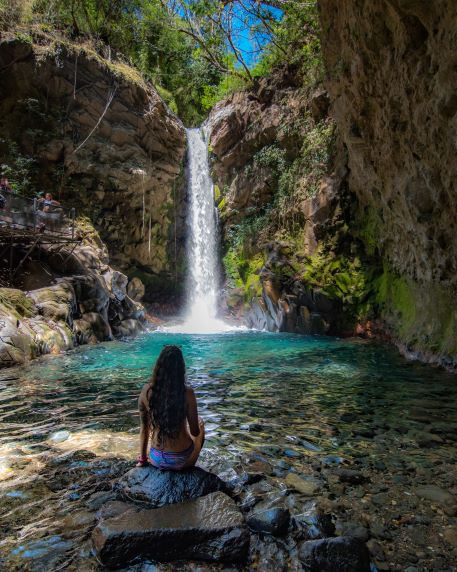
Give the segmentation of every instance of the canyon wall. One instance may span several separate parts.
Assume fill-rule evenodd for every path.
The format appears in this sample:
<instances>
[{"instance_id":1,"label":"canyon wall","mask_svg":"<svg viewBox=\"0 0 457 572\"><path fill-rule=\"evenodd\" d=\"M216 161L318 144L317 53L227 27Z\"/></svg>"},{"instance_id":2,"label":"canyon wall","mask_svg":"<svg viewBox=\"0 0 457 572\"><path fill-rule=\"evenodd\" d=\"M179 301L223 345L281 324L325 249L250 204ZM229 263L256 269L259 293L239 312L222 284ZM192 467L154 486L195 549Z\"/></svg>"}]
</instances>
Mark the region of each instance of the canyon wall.
<instances>
[{"instance_id":1,"label":"canyon wall","mask_svg":"<svg viewBox=\"0 0 457 572\"><path fill-rule=\"evenodd\" d=\"M423 2L412 0L351 0L336 3L330 0L320 0L323 51L327 72L326 84L332 103L332 113L347 151L349 188L357 197L356 223L366 247L383 259L383 272L379 285L379 312L406 352L449 365L457 356L457 311L455 307L457 279L457 171L456 148L457 110L457 3L446 0Z\"/></svg>"},{"instance_id":2,"label":"canyon wall","mask_svg":"<svg viewBox=\"0 0 457 572\"><path fill-rule=\"evenodd\" d=\"M152 299L159 290L170 292L182 282L185 209L185 189L182 165L185 152L185 131L179 119L171 113L152 86L145 84L137 72L125 64L105 60L90 49L38 35L13 37L4 34L0 46L0 67L2 74L0 89L0 151L2 162L8 164L14 177L14 170L24 168L23 178L28 177L34 189L49 191L66 206L75 206L78 214L89 217L107 246L112 264L130 277L139 276L146 285L146 296Z\"/></svg>"},{"instance_id":3,"label":"canyon wall","mask_svg":"<svg viewBox=\"0 0 457 572\"><path fill-rule=\"evenodd\" d=\"M233 94L215 106L208 119L209 146L223 237L224 262L226 277L226 299L229 312L244 319L249 326L272 331L325 334L352 331L352 320L345 320L342 296L336 295L317 275L317 266L328 259L327 252L340 242L344 211L348 202L344 192L346 172L344 154L334 137L334 125L328 114L328 98L324 90L303 87L297 69L287 66L262 79L251 89ZM335 244L331 246L326 243L331 238Z\"/></svg>"}]
</instances>

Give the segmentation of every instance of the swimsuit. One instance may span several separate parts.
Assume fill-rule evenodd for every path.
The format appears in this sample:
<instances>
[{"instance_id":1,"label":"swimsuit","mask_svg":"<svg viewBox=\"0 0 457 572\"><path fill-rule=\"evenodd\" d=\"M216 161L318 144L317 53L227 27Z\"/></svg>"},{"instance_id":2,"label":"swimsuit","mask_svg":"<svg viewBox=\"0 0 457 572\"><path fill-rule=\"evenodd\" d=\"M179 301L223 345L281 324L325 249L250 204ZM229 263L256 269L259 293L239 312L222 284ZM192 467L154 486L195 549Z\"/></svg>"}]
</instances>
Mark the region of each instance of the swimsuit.
<instances>
[{"instance_id":1,"label":"swimsuit","mask_svg":"<svg viewBox=\"0 0 457 572\"><path fill-rule=\"evenodd\" d=\"M194 450L194 443L190 443L192 444L185 450L178 452L165 451L151 447L150 452L150 456L151 464L159 469L172 470L179 470L183 468L187 462Z\"/></svg>"}]
</instances>

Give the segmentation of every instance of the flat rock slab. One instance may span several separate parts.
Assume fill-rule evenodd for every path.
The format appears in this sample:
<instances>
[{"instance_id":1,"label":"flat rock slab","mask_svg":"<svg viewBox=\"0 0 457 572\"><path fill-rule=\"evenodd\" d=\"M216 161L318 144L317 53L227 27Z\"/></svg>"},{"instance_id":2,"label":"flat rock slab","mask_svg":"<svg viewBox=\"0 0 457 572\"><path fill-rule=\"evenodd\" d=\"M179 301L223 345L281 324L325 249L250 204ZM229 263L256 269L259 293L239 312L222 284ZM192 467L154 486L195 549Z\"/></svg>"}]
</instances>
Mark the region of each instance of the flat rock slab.
<instances>
[{"instance_id":1,"label":"flat rock slab","mask_svg":"<svg viewBox=\"0 0 457 572\"><path fill-rule=\"evenodd\" d=\"M136 511L132 509L116 517L101 521L93 531L93 542L98 556L103 564L112 568L120 568L139 556L150 558L157 561L169 561L186 559L229 563L244 562L249 548L249 533L241 513L233 500L222 492L216 492L200 498L159 508Z\"/></svg>"},{"instance_id":2,"label":"flat rock slab","mask_svg":"<svg viewBox=\"0 0 457 572\"><path fill-rule=\"evenodd\" d=\"M309 572L370 572L370 559L368 549L362 541L356 538L344 537L339 537L320 540L313 540L302 543L299 549L299 558Z\"/></svg>"},{"instance_id":3,"label":"flat rock slab","mask_svg":"<svg viewBox=\"0 0 457 572\"><path fill-rule=\"evenodd\" d=\"M134 468L127 472L117 483L116 488L121 490L130 499L144 501L155 507L159 507L184 501L190 499L194 499L218 491L226 492L227 486L219 477L200 468L196 467L187 470L177 471L163 471L153 467Z\"/></svg>"},{"instance_id":4,"label":"flat rock slab","mask_svg":"<svg viewBox=\"0 0 457 572\"><path fill-rule=\"evenodd\" d=\"M446 490L440 488L434 485L426 485L415 488L415 494L421 498L440 504L444 506L449 505L453 505L456 501L454 496Z\"/></svg>"},{"instance_id":5,"label":"flat rock slab","mask_svg":"<svg viewBox=\"0 0 457 572\"><path fill-rule=\"evenodd\" d=\"M311 496L315 495L319 491L321 487L321 483L315 479L311 478L304 479L293 473L289 473L286 477L285 482L288 487L296 490L300 493L305 496Z\"/></svg>"}]
</instances>

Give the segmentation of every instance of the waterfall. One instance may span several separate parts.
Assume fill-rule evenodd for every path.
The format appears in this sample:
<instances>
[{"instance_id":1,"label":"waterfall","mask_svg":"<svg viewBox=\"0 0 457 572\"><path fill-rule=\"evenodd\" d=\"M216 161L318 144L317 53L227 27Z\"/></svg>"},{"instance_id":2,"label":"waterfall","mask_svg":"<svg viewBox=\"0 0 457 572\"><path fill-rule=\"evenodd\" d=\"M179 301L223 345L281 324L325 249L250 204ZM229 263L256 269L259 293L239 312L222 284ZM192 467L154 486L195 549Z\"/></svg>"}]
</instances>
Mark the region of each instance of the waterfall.
<instances>
[{"instance_id":1,"label":"waterfall","mask_svg":"<svg viewBox=\"0 0 457 572\"><path fill-rule=\"evenodd\" d=\"M188 184L189 207L188 224L187 259L188 266L187 289L187 304L184 324L166 329L177 332L190 333L213 333L226 331L232 328L217 317L217 301L220 282L218 258L217 215L214 199L213 185L209 168L207 146L202 128L187 129L189 175Z\"/></svg>"}]
</instances>

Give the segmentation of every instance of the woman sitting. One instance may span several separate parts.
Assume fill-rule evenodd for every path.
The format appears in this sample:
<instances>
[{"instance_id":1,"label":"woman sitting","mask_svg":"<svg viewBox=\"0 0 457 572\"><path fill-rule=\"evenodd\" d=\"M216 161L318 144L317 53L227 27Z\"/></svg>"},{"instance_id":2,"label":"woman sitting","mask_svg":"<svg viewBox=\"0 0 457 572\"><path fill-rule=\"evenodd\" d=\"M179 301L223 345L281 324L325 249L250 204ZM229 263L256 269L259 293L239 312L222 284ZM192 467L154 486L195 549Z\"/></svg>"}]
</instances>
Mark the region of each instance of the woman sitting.
<instances>
[{"instance_id":1,"label":"woman sitting","mask_svg":"<svg viewBox=\"0 0 457 572\"><path fill-rule=\"evenodd\" d=\"M145 466L149 463L147 453L149 438L151 436L150 463L159 469L178 470L195 465L204 442L204 423L198 416L197 404L194 392L185 382L185 364L181 350L176 346L168 345L163 348L156 362L151 379L142 389L139 399L139 409L141 422L140 437L140 453L137 466Z\"/></svg>"}]
</instances>

